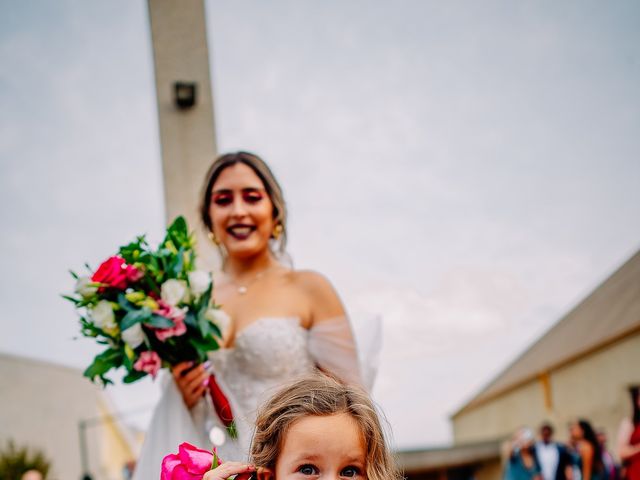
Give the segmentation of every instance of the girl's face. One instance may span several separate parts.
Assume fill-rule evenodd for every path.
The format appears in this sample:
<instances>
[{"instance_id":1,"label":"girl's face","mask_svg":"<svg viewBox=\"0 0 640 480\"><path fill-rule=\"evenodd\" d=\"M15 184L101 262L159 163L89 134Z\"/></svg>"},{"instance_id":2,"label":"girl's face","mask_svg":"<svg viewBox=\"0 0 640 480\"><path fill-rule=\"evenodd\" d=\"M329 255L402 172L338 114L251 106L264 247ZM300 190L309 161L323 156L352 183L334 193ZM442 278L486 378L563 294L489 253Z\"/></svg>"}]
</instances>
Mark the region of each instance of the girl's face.
<instances>
[{"instance_id":1,"label":"girl's face","mask_svg":"<svg viewBox=\"0 0 640 480\"><path fill-rule=\"evenodd\" d=\"M209 207L215 236L224 246L229 256L240 258L252 257L265 251L269 246L269 240L274 229L273 206L261 180L249 166L238 163L224 169L218 177L212 188L211 203Z\"/></svg>"},{"instance_id":2,"label":"girl's face","mask_svg":"<svg viewBox=\"0 0 640 480\"><path fill-rule=\"evenodd\" d=\"M275 480L305 480L320 479L324 480L351 479L366 480L366 452L364 440L357 423L351 416L345 413L334 415L304 417L294 422L286 433L282 447L275 466Z\"/></svg>"}]
</instances>

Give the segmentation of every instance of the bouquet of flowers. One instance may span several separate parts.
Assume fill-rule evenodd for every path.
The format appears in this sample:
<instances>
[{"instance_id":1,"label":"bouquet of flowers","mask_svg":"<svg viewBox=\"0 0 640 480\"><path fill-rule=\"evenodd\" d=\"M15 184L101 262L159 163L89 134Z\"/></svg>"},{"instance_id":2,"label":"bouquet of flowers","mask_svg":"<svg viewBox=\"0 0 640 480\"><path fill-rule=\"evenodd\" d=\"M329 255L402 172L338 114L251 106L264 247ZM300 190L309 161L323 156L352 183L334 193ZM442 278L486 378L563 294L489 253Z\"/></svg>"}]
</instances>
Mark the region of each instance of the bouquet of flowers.
<instances>
[{"instance_id":1,"label":"bouquet of flowers","mask_svg":"<svg viewBox=\"0 0 640 480\"><path fill-rule=\"evenodd\" d=\"M205 362L208 352L219 348L220 329L216 322L219 317L219 307L212 302L212 281L209 273L195 270L194 240L183 217L178 217L168 228L164 239L156 250L150 247L144 236L137 237L135 241L120 247L117 254L107 259L94 272L88 267L89 275L81 276L71 272L76 281L75 294L62 296L73 303L80 314L81 335L94 339L107 348L98 355L84 372L84 376L103 385L113 383L105 374L124 366L126 373L123 379L125 383L134 382L149 374L155 377L160 368L167 368L184 361ZM233 420L228 403L212 375L209 380L209 388L216 411L227 427L233 424Z\"/></svg>"}]
</instances>

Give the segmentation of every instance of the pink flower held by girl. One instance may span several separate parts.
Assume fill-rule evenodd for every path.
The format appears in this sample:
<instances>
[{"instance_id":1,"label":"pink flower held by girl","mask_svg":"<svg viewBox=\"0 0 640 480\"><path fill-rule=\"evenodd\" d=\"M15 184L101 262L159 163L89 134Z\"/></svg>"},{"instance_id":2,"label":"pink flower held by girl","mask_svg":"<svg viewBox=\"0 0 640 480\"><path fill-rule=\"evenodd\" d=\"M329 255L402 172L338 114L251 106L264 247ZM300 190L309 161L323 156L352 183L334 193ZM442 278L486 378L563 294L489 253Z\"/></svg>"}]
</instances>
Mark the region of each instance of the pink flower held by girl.
<instances>
[{"instance_id":1,"label":"pink flower held by girl","mask_svg":"<svg viewBox=\"0 0 640 480\"><path fill-rule=\"evenodd\" d=\"M160 480L202 480L203 476L209 471L218 467L223 464L222 460L218 457L215 447L212 452L200 449L188 443L184 442L179 446L179 450L177 454L170 454L164 457L162 463ZM247 465L244 471L235 475L234 480L249 480L255 468Z\"/></svg>"},{"instance_id":2,"label":"pink flower held by girl","mask_svg":"<svg viewBox=\"0 0 640 480\"><path fill-rule=\"evenodd\" d=\"M214 457L212 453L208 451L200 449L186 442L180 445L178 454L172 454L165 456L162 463L161 480L201 480L204 474L211 469Z\"/></svg>"}]
</instances>

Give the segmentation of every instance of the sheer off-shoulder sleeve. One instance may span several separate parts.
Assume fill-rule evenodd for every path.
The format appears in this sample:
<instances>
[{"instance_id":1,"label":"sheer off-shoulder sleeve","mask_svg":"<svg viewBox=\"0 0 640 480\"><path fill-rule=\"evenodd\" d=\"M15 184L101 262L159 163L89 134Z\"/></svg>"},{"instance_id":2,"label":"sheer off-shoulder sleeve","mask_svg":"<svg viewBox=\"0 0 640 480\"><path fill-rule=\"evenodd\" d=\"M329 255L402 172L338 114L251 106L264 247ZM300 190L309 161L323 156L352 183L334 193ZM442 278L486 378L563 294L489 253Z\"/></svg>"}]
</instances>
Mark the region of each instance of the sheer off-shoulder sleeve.
<instances>
[{"instance_id":1,"label":"sheer off-shoulder sleeve","mask_svg":"<svg viewBox=\"0 0 640 480\"><path fill-rule=\"evenodd\" d=\"M320 369L337 377L344 382L364 386L360 372L358 353L350 323L348 317L339 317L319 322L309 329L309 350L314 360Z\"/></svg>"}]
</instances>

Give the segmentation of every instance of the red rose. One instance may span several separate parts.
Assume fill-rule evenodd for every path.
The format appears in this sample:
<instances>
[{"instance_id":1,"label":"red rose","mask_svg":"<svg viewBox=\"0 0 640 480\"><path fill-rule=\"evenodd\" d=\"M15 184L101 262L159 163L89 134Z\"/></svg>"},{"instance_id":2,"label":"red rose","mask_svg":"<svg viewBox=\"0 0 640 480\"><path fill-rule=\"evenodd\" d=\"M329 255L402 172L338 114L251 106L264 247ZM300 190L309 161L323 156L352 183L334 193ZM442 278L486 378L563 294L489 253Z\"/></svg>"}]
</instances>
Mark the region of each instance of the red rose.
<instances>
[{"instance_id":1,"label":"red rose","mask_svg":"<svg viewBox=\"0 0 640 480\"><path fill-rule=\"evenodd\" d=\"M91 278L92 282L103 284L116 289L124 290L127 286L127 267L124 260L120 257L116 256L112 256L100 265ZM98 290L104 290L103 286Z\"/></svg>"}]
</instances>

